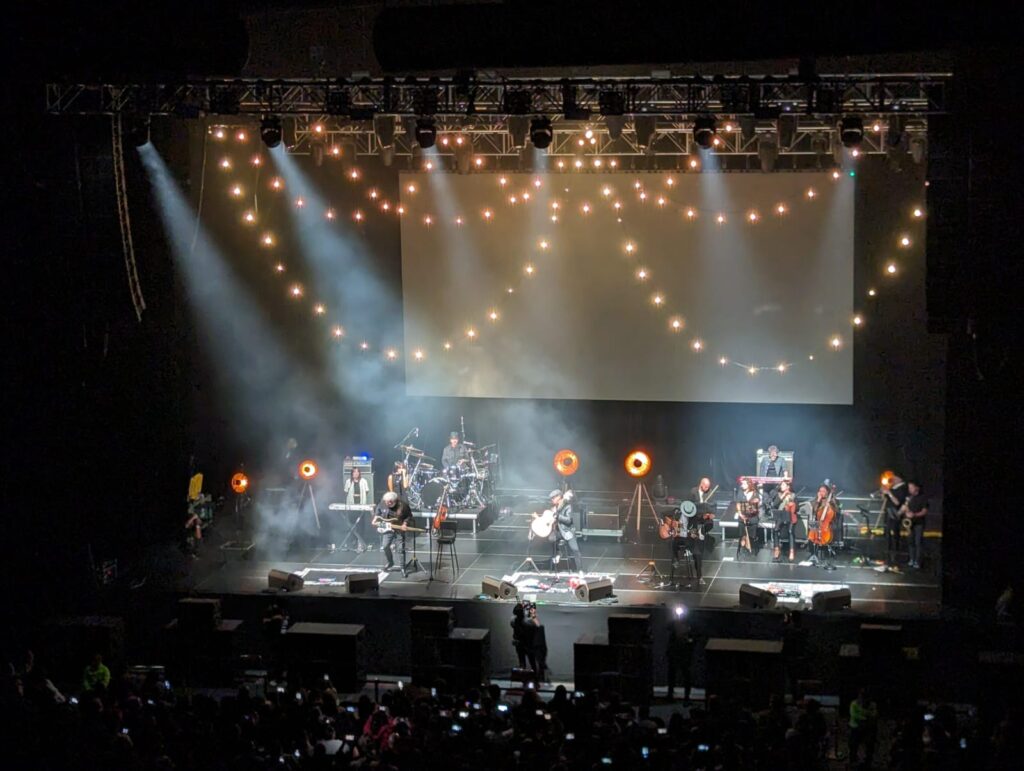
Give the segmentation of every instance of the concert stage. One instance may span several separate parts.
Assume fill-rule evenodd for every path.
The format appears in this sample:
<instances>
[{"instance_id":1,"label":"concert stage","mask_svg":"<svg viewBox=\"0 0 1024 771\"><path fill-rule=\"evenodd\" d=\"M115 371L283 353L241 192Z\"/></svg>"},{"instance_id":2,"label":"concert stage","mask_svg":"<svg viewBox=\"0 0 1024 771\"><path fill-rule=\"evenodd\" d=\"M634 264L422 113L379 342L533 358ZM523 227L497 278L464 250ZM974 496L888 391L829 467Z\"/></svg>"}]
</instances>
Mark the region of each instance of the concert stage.
<instances>
[{"instance_id":1,"label":"concert stage","mask_svg":"<svg viewBox=\"0 0 1024 771\"><path fill-rule=\"evenodd\" d=\"M715 527L716 548L703 560L704 585L686 578L684 569L677 569L680 588L659 585L667 582L672 570L668 543L620 543L617 539L591 536L581 543L585 578L610 578L614 594L593 604L625 606L683 604L690 608L737 608L741 584L750 583L778 594L778 607L810 607L810 598L816 591L849 587L853 611L871 615L907 618L937 615L941 601L939 540L928 538L924 570L885 571L878 562L886 555L883 536L849 538L850 549L836 555L834 572L806 563L807 552L799 549L796 562L772 564L770 546L762 547L756 558L735 559L735 539L729 535L723 544L720 527ZM381 581L378 596L408 599L471 600L481 597L481 581L487 576L508 580L519 585L520 594L551 604L587 605L571 592L579 573L551 570L550 547L546 541L528 541L529 514L513 513L500 517L473 536L467 523L461 528L455 545L461 570L454 574L446 558L430 578L431 558L426 534L417 537L417 555L423 569L403 577L401 572L379 572L385 560L376 542L368 552L331 551L327 544L290 547L285 553L273 544L257 543L249 559L224 558L216 530L228 531L227 524L214 529L181 589L203 594L238 595L267 593L270 568L301 574L305 583L301 595L328 597L343 595L346 574L377 571ZM657 572L651 581L641 575L652 561ZM532 556L538 570L522 562Z\"/></svg>"}]
</instances>

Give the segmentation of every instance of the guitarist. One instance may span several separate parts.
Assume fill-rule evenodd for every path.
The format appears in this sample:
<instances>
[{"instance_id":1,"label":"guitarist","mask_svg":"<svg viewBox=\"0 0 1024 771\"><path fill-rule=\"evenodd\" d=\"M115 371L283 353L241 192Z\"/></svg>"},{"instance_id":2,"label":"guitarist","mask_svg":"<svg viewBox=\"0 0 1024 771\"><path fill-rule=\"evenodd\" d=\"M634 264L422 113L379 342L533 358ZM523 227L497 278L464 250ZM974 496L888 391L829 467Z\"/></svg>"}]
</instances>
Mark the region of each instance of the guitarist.
<instances>
[{"instance_id":1,"label":"guitarist","mask_svg":"<svg viewBox=\"0 0 1024 771\"><path fill-rule=\"evenodd\" d=\"M410 525L413 515L408 503L400 500L396 492L390 491L384 494L374 513L373 524L390 523L392 528L382 534L382 548L386 561L385 572L395 569L392 548L396 540L400 540L401 562L403 577L407 577L406 542L406 533L404 528Z\"/></svg>"},{"instance_id":2,"label":"guitarist","mask_svg":"<svg viewBox=\"0 0 1024 771\"><path fill-rule=\"evenodd\" d=\"M574 522L571 496L565 496L561 490L552 490L548 497L555 515L555 527L549 539L552 543L553 551L553 564L557 564L559 560L558 546L562 542L566 543L569 559L574 563L572 568L582 573L582 561L579 543L573 529Z\"/></svg>"}]
</instances>

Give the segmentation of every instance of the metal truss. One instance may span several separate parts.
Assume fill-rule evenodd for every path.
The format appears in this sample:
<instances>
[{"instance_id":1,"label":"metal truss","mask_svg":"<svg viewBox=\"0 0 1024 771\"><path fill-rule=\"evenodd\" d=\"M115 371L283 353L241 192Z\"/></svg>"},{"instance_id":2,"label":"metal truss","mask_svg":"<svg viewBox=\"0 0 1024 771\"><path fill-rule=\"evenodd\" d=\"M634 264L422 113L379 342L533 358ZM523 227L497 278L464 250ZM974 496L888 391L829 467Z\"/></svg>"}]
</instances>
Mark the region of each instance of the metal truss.
<instances>
[{"instance_id":1,"label":"metal truss","mask_svg":"<svg viewBox=\"0 0 1024 771\"><path fill-rule=\"evenodd\" d=\"M440 136L459 134L470 140L473 156L519 156L521 149L509 132L510 112L528 118L545 116L552 121L553 140L548 154L558 156L683 156L695 152L692 134L694 118L710 114L719 118L718 155L757 156L761 136L775 136L779 155L819 155L831 153L837 143L836 122L840 116L857 116L864 121L865 137L860 152L879 155L916 135L925 135L928 116L946 112L950 75L941 74L821 76L813 79L775 76L575 79L504 79L499 81L399 78L348 80L214 80L181 84L51 84L46 87L46 109L53 114L107 114L160 115L206 119L213 125L250 125L261 116L274 115L284 117L289 151L303 155L333 144L352 143L357 155L378 155L381 149L371 119L379 114L395 116L394 155L401 157L419 153L413 137L414 118L431 117ZM655 119L654 138L642 147L634 123L640 115ZM596 141L579 147L580 131L590 128ZM788 115L789 132L778 131ZM730 121L734 130L720 130ZM611 124L620 124L612 137Z\"/></svg>"},{"instance_id":2,"label":"metal truss","mask_svg":"<svg viewBox=\"0 0 1024 771\"><path fill-rule=\"evenodd\" d=\"M459 116L504 116L510 113L584 118L604 112L666 116L694 116L704 114L743 114L766 119L787 112L806 115L870 114L897 112L916 116L945 112L950 75L941 73L909 75L832 75L809 78L773 76L564 79L385 78L352 80L209 80L179 84L49 84L46 88L46 109L53 114L85 114L129 112L194 117L201 115L340 115L359 120L377 114Z\"/></svg>"}]
</instances>

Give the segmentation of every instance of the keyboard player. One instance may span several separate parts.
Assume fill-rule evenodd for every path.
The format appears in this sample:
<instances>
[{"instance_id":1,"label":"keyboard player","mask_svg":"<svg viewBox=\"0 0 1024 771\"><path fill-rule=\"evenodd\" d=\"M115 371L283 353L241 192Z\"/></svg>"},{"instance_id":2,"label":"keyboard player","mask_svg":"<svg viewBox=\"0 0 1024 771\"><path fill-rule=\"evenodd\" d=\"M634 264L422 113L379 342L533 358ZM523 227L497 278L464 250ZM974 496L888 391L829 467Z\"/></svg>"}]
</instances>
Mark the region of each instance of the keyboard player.
<instances>
[{"instance_id":1,"label":"keyboard player","mask_svg":"<svg viewBox=\"0 0 1024 771\"><path fill-rule=\"evenodd\" d=\"M360 468L352 467L350 476L345 482L344 489L346 504L350 506L357 505L371 505L368 481L362 477ZM355 515L352 532L357 541L357 553L364 553L367 549L367 545L362 533L366 512L362 511L351 511L349 515Z\"/></svg>"}]
</instances>

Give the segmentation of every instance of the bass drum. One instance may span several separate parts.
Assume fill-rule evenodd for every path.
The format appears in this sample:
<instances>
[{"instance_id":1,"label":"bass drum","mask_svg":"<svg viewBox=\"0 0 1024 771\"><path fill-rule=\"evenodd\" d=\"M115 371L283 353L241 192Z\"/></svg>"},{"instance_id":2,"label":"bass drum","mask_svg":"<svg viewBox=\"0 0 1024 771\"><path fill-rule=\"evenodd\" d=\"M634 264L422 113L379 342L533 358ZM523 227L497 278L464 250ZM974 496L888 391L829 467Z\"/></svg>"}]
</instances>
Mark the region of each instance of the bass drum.
<instances>
[{"instance_id":1,"label":"bass drum","mask_svg":"<svg viewBox=\"0 0 1024 771\"><path fill-rule=\"evenodd\" d=\"M446 486L446 480L440 477L432 480L425 484L419 492L423 509L428 510L435 510Z\"/></svg>"}]
</instances>

